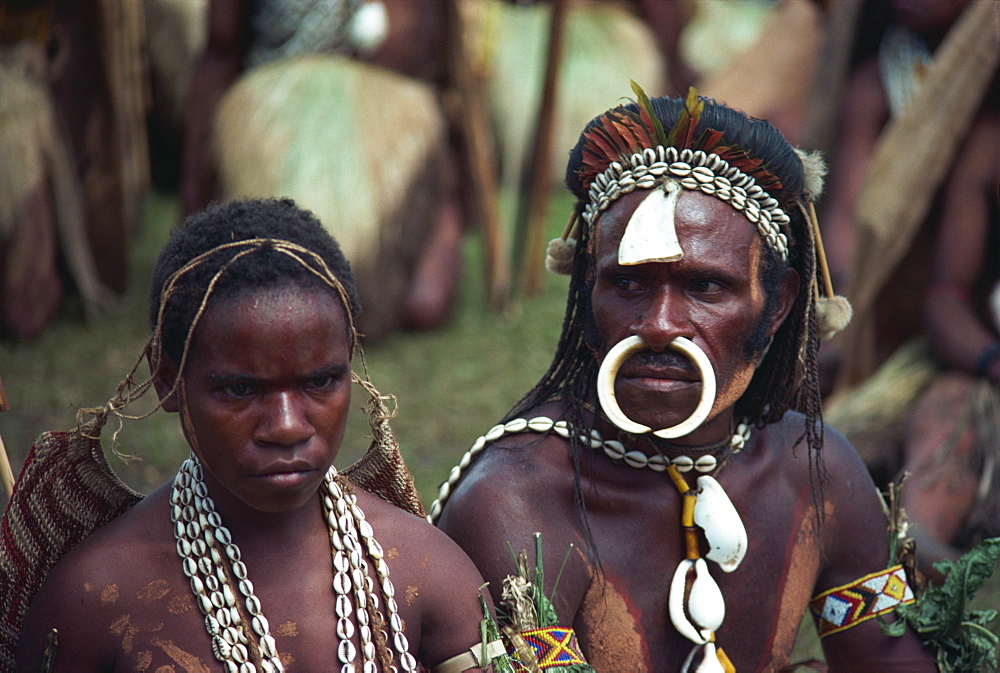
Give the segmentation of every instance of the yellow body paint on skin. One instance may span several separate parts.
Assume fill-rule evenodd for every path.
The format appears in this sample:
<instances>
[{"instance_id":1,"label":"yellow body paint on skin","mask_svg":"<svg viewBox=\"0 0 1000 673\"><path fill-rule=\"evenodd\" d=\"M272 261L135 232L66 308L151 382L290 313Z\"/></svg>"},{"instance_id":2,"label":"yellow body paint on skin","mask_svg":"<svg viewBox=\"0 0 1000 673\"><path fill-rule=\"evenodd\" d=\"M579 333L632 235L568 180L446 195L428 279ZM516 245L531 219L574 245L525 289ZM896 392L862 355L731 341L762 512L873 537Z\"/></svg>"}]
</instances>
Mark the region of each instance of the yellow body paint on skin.
<instances>
[{"instance_id":1,"label":"yellow body paint on skin","mask_svg":"<svg viewBox=\"0 0 1000 673\"><path fill-rule=\"evenodd\" d=\"M144 673L152 663L152 652L148 650L144 650L137 653L135 657L135 664L133 670L137 673Z\"/></svg>"},{"instance_id":2,"label":"yellow body paint on skin","mask_svg":"<svg viewBox=\"0 0 1000 673\"><path fill-rule=\"evenodd\" d=\"M189 653L177 646L170 640L154 638L151 642L177 663L187 673L213 673L207 665L201 658Z\"/></svg>"},{"instance_id":3,"label":"yellow body paint on skin","mask_svg":"<svg viewBox=\"0 0 1000 673\"><path fill-rule=\"evenodd\" d=\"M105 586L101 593L101 603L106 604L115 603L119 597L119 590L116 584L110 584Z\"/></svg>"},{"instance_id":4,"label":"yellow body paint on skin","mask_svg":"<svg viewBox=\"0 0 1000 673\"><path fill-rule=\"evenodd\" d=\"M194 607L189 595L176 594L168 601L167 610L172 614L177 615L186 613L193 609Z\"/></svg>"},{"instance_id":5,"label":"yellow body paint on skin","mask_svg":"<svg viewBox=\"0 0 1000 673\"><path fill-rule=\"evenodd\" d=\"M171 590L169 583L165 580L154 580L137 592L137 599L145 601L151 601L160 599L167 595Z\"/></svg>"},{"instance_id":6,"label":"yellow body paint on skin","mask_svg":"<svg viewBox=\"0 0 1000 673\"><path fill-rule=\"evenodd\" d=\"M275 630L276 635L288 637L294 637L299 635L297 625L297 623L293 621L287 621L278 625Z\"/></svg>"},{"instance_id":7,"label":"yellow body paint on skin","mask_svg":"<svg viewBox=\"0 0 1000 673\"><path fill-rule=\"evenodd\" d=\"M130 653L134 644L134 639L137 634L139 629L131 623L131 615L126 613L110 625L109 630L112 634L121 638L121 644L123 652Z\"/></svg>"},{"instance_id":8,"label":"yellow body paint on skin","mask_svg":"<svg viewBox=\"0 0 1000 673\"><path fill-rule=\"evenodd\" d=\"M645 650L636 622L629 610L628 602L611 581L602 586L598 583L593 583L585 594L579 614L588 638L588 661L597 671L626 670L635 673L646 673L649 669L641 653Z\"/></svg>"}]
</instances>

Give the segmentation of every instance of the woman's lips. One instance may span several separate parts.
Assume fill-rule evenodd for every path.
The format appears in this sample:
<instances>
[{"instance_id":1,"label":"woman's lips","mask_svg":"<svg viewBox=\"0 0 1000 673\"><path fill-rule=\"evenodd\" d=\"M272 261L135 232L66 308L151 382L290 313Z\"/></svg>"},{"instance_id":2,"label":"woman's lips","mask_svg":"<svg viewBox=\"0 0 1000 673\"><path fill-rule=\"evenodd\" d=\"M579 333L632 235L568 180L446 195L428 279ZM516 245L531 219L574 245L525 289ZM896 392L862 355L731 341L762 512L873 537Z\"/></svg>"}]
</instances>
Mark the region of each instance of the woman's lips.
<instances>
[{"instance_id":1,"label":"woman's lips","mask_svg":"<svg viewBox=\"0 0 1000 673\"><path fill-rule=\"evenodd\" d=\"M302 463L296 463L285 466L275 466L267 468L254 475L254 479L276 488L296 488L308 480L317 470L310 465Z\"/></svg>"}]
</instances>

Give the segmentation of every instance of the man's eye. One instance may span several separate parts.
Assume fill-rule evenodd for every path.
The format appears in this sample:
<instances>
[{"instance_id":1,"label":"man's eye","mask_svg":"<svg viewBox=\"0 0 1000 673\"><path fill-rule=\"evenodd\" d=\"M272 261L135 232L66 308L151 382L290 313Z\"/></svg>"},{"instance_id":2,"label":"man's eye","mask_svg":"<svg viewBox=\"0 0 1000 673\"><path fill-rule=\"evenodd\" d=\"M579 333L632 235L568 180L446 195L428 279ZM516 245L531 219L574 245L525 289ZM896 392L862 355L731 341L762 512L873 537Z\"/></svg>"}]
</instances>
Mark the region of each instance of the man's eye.
<instances>
[{"instance_id":1,"label":"man's eye","mask_svg":"<svg viewBox=\"0 0 1000 673\"><path fill-rule=\"evenodd\" d=\"M702 294L715 294L722 291L723 287L719 282L710 280L701 280L693 282L692 286L692 290L697 293Z\"/></svg>"},{"instance_id":2,"label":"man's eye","mask_svg":"<svg viewBox=\"0 0 1000 673\"><path fill-rule=\"evenodd\" d=\"M634 279L626 277L622 277L615 280L616 288L619 293L631 293L639 291L641 287Z\"/></svg>"}]
</instances>

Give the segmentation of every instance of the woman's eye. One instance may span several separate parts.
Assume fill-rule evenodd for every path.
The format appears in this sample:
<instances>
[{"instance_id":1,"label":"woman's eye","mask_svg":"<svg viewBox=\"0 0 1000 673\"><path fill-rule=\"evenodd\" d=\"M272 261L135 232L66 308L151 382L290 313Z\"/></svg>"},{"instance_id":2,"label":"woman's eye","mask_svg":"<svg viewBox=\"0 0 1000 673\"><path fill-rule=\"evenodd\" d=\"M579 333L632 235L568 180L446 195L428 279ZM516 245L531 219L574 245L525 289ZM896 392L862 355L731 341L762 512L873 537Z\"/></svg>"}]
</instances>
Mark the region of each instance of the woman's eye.
<instances>
[{"instance_id":1,"label":"woman's eye","mask_svg":"<svg viewBox=\"0 0 1000 673\"><path fill-rule=\"evenodd\" d=\"M244 397L251 394L252 390L249 384L241 383L227 385L222 389L225 394L231 397Z\"/></svg>"},{"instance_id":2,"label":"woman's eye","mask_svg":"<svg viewBox=\"0 0 1000 673\"><path fill-rule=\"evenodd\" d=\"M336 382L336 378L331 375L324 375L313 377L310 382L310 386L315 389L326 389L332 387Z\"/></svg>"}]
</instances>

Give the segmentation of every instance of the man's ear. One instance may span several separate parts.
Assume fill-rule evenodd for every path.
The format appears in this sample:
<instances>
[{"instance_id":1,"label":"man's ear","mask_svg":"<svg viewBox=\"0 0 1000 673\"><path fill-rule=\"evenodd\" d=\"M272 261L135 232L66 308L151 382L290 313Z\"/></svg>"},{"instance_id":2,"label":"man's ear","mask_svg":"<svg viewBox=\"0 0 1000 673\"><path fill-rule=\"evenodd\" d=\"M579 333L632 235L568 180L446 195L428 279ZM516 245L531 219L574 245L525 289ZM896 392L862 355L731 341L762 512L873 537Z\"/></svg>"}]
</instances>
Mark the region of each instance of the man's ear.
<instances>
[{"instance_id":1,"label":"man's ear","mask_svg":"<svg viewBox=\"0 0 1000 673\"><path fill-rule=\"evenodd\" d=\"M177 381L178 371L176 364L168 357L162 355L155 372L151 372L155 389L160 400L162 409L168 412L177 412L179 408L177 397L177 391L173 389Z\"/></svg>"},{"instance_id":2,"label":"man's ear","mask_svg":"<svg viewBox=\"0 0 1000 673\"><path fill-rule=\"evenodd\" d=\"M777 309L771 319L771 323L767 332L767 336L772 336L784 322L796 300L798 295L800 284L800 277L796 270L789 268L786 271L779 290L779 303Z\"/></svg>"}]
</instances>

